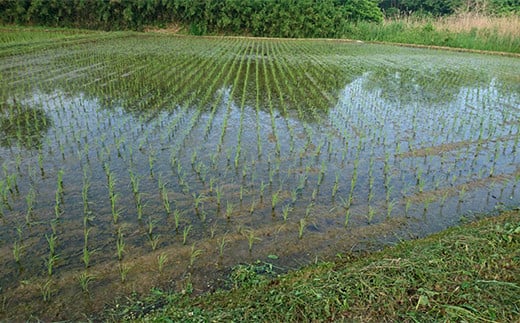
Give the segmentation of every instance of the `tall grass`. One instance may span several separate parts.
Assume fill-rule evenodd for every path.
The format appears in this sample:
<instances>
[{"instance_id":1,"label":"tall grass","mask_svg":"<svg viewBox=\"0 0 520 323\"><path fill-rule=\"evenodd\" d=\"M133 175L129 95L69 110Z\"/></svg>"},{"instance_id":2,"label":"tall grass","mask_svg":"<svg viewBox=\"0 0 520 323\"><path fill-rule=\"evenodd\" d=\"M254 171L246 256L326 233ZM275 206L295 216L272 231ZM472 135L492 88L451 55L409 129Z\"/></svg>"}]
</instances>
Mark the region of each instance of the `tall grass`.
<instances>
[{"instance_id":1,"label":"tall grass","mask_svg":"<svg viewBox=\"0 0 520 323\"><path fill-rule=\"evenodd\" d=\"M351 38L372 41L379 41L450 47L507 52L520 53L520 16L515 15L500 17L474 13L461 13L455 15L437 18L411 16L388 19L380 24L362 22L351 25L345 36Z\"/></svg>"}]
</instances>

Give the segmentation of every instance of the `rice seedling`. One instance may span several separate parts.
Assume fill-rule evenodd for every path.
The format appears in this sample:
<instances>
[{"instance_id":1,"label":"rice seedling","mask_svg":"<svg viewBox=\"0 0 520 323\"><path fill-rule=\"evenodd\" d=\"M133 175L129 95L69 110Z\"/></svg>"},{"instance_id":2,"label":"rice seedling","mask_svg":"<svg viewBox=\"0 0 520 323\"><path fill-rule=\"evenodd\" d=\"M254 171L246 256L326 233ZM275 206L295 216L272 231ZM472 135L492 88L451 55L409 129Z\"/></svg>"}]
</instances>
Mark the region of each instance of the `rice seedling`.
<instances>
[{"instance_id":1,"label":"rice seedling","mask_svg":"<svg viewBox=\"0 0 520 323\"><path fill-rule=\"evenodd\" d=\"M220 209L221 202L221 198L222 192L219 186L217 184L216 190L215 188L216 196L216 200L218 209Z\"/></svg>"},{"instance_id":2,"label":"rice seedling","mask_svg":"<svg viewBox=\"0 0 520 323\"><path fill-rule=\"evenodd\" d=\"M458 204L463 203L464 201L464 199L466 195L466 187L464 186L462 186L459 191L458 198Z\"/></svg>"},{"instance_id":3,"label":"rice seedling","mask_svg":"<svg viewBox=\"0 0 520 323\"><path fill-rule=\"evenodd\" d=\"M422 172L423 172L422 168L418 168L417 173L417 177L416 184L420 193L422 193L424 189L425 182L422 176Z\"/></svg>"},{"instance_id":4,"label":"rice seedling","mask_svg":"<svg viewBox=\"0 0 520 323\"><path fill-rule=\"evenodd\" d=\"M215 180L214 176L213 178L212 176L209 181L209 193L212 194L214 190Z\"/></svg>"},{"instance_id":5,"label":"rice seedling","mask_svg":"<svg viewBox=\"0 0 520 323\"><path fill-rule=\"evenodd\" d=\"M117 196L117 194L111 197L111 206L113 207L112 211L112 215L113 223L115 224L117 223L120 216L120 211L115 209L115 203Z\"/></svg>"},{"instance_id":6,"label":"rice seedling","mask_svg":"<svg viewBox=\"0 0 520 323\"><path fill-rule=\"evenodd\" d=\"M299 190L298 188L293 188L295 189L291 190L291 203L294 204L295 204L298 198L298 194Z\"/></svg>"},{"instance_id":7,"label":"rice seedling","mask_svg":"<svg viewBox=\"0 0 520 323\"><path fill-rule=\"evenodd\" d=\"M164 208L168 216L171 212L171 209L170 204L169 197L167 189L163 186L162 186L161 190L161 194Z\"/></svg>"},{"instance_id":8,"label":"rice seedling","mask_svg":"<svg viewBox=\"0 0 520 323\"><path fill-rule=\"evenodd\" d=\"M204 194L200 194L198 195L194 193L191 195L193 196L194 204L194 208L197 215L199 214L199 210L202 202L203 202L205 198Z\"/></svg>"},{"instance_id":9,"label":"rice seedling","mask_svg":"<svg viewBox=\"0 0 520 323\"><path fill-rule=\"evenodd\" d=\"M430 204L432 201L432 199L428 198L424 201L423 208L423 216L425 216L429 208Z\"/></svg>"},{"instance_id":10,"label":"rice seedling","mask_svg":"<svg viewBox=\"0 0 520 323\"><path fill-rule=\"evenodd\" d=\"M188 235L192 228L192 225L187 225L189 226L184 227L183 232L183 245L185 245L186 244Z\"/></svg>"},{"instance_id":11,"label":"rice seedling","mask_svg":"<svg viewBox=\"0 0 520 323\"><path fill-rule=\"evenodd\" d=\"M336 172L335 179L331 194L332 199L334 199L338 191L339 187L339 174L337 173Z\"/></svg>"},{"instance_id":12,"label":"rice seedling","mask_svg":"<svg viewBox=\"0 0 520 323\"><path fill-rule=\"evenodd\" d=\"M298 238L301 240L307 224L307 222L305 218L301 218L298 223Z\"/></svg>"},{"instance_id":13,"label":"rice seedling","mask_svg":"<svg viewBox=\"0 0 520 323\"><path fill-rule=\"evenodd\" d=\"M351 212L350 208L347 208L345 212L345 216L344 225L345 229L347 227L350 220Z\"/></svg>"},{"instance_id":14,"label":"rice seedling","mask_svg":"<svg viewBox=\"0 0 520 323\"><path fill-rule=\"evenodd\" d=\"M15 240L13 244L13 255L15 262L19 264L21 260L21 258L23 247L22 242L21 244L20 240Z\"/></svg>"},{"instance_id":15,"label":"rice seedling","mask_svg":"<svg viewBox=\"0 0 520 323\"><path fill-rule=\"evenodd\" d=\"M42 283L38 284L38 285L40 292L41 295L44 302L48 302L51 300L53 291L52 289L52 285L53 281L50 279L48 279L45 283L41 284Z\"/></svg>"},{"instance_id":16,"label":"rice seedling","mask_svg":"<svg viewBox=\"0 0 520 323\"><path fill-rule=\"evenodd\" d=\"M219 243L219 256L222 257L223 255L224 249L228 241L225 234L224 234L221 239Z\"/></svg>"},{"instance_id":17,"label":"rice seedling","mask_svg":"<svg viewBox=\"0 0 520 323\"><path fill-rule=\"evenodd\" d=\"M155 235L151 234L150 233L149 238L150 244L153 252L154 251L156 250L158 245L160 241L160 234Z\"/></svg>"},{"instance_id":18,"label":"rice seedling","mask_svg":"<svg viewBox=\"0 0 520 323\"><path fill-rule=\"evenodd\" d=\"M327 167L326 168L325 161L322 161L320 170L318 174L318 184L317 182L318 189L321 184L322 184Z\"/></svg>"},{"instance_id":19,"label":"rice seedling","mask_svg":"<svg viewBox=\"0 0 520 323\"><path fill-rule=\"evenodd\" d=\"M282 214L284 222L286 222L288 218L289 212L290 212L294 209L289 205L287 204L282 207Z\"/></svg>"},{"instance_id":20,"label":"rice seedling","mask_svg":"<svg viewBox=\"0 0 520 323\"><path fill-rule=\"evenodd\" d=\"M246 236L248 241L248 249L251 253L254 242L255 241L261 241L262 239L256 236L254 230L249 230L246 232Z\"/></svg>"},{"instance_id":21,"label":"rice seedling","mask_svg":"<svg viewBox=\"0 0 520 323\"><path fill-rule=\"evenodd\" d=\"M49 236L50 235L45 235L46 240L48 244L49 250L50 255L54 255L55 253L56 244L57 238L56 234L54 232Z\"/></svg>"},{"instance_id":22,"label":"rice seedling","mask_svg":"<svg viewBox=\"0 0 520 323\"><path fill-rule=\"evenodd\" d=\"M316 201L316 200L318 193L318 188L314 188L316 189L313 189L311 196L311 201L314 201L312 202Z\"/></svg>"},{"instance_id":23,"label":"rice seedling","mask_svg":"<svg viewBox=\"0 0 520 323\"><path fill-rule=\"evenodd\" d=\"M167 262L168 260L168 256L163 252L157 257L158 265L158 269L159 273L162 273L164 268L164 266Z\"/></svg>"},{"instance_id":24,"label":"rice seedling","mask_svg":"<svg viewBox=\"0 0 520 323\"><path fill-rule=\"evenodd\" d=\"M226 203L226 212L225 210L226 217L228 220L230 219L232 214L233 214L234 206L232 202L228 201Z\"/></svg>"},{"instance_id":25,"label":"rice seedling","mask_svg":"<svg viewBox=\"0 0 520 323\"><path fill-rule=\"evenodd\" d=\"M181 211L177 209L175 209L173 213L174 217L175 230L178 231L178 230L180 223L180 219Z\"/></svg>"},{"instance_id":26,"label":"rice seedling","mask_svg":"<svg viewBox=\"0 0 520 323\"><path fill-rule=\"evenodd\" d=\"M395 206L396 204L397 206L397 202L398 201L394 200L387 203L387 213L386 215L388 219L390 217Z\"/></svg>"},{"instance_id":27,"label":"rice seedling","mask_svg":"<svg viewBox=\"0 0 520 323\"><path fill-rule=\"evenodd\" d=\"M135 201L136 205L138 220L140 221L142 220L143 212L143 208L144 206L142 202L142 193L138 193L135 197Z\"/></svg>"},{"instance_id":28,"label":"rice seedling","mask_svg":"<svg viewBox=\"0 0 520 323\"><path fill-rule=\"evenodd\" d=\"M263 183L265 182L261 181L260 188L260 200L262 203L263 199L264 193L265 188L267 185Z\"/></svg>"},{"instance_id":29,"label":"rice seedling","mask_svg":"<svg viewBox=\"0 0 520 323\"><path fill-rule=\"evenodd\" d=\"M250 215L252 215L254 213L256 205L256 200L253 200L251 203L249 211Z\"/></svg>"},{"instance_id":30,"label":"rice seedling","mask_svg":"<svg viewBox=\"0 0 520 323\"><path fill-rule=\"evenodd\" d=\"M119 272L121 283L125 283L127 279L128 274L130 270L131 269L129 265L125 264L124 264L120 262L119 267Z\"/></svg>"},{"instance_id":31,"label":"rice seedling","mask_svg":"<svg viewBox=\"0 0 520 323\"><path fill-rule=\"evenodd\" d=\"M123 234L121 228L118 228L116 242L116 247L118 260L121 262L123 258L123 255L125 251L125 244Z\"/></svg>"},{"instance_id":32,"label":"rice seedling","mask_svg":"<svg viewBox=\"0 0 520 323\"><path fill-rule=\"evenodd\" d=\"M89 250L87 245L86 242L83 248L82 254L82 258L81 258L84 264L85 268L88 268L90 263L90 259L92 255L93 252Z\"/></svg>"},{"instance_id":33,"label":"rice seedling","mask_svg":"<svg viewBox=\"0 0 520 323\"><path fill-rule=\"evenodd\" d=\"M61 217L62 209L62 198L58 191L56 191L55 196L55 200L54 209L55 219L57 220Z\"/></svg>"},{"instance_id":34,"label":"rice seedling","mask_svg":"<svg viewBox=\"0 0 520 323\"><path fill-rule=\"evenodd\" d=\"M3 210L4 206L8 208L9 209L10 208L9 203L8 190L8 186L5 180L0 180L0 193L1 201L0 205L3 214Z\"/></svg>"},{"instance_id":35,"label":"rice seedling","mask_svg":"<svg viewBox=\"0 0 520 323\"><path fill-rule=\"evenodd\" d=\"M201 249L195 249L195 243L191 245L190 259L189 266L192 267L195 261L203 252Z\"/></svg>"},{"instance_id":36,"label":"rice seedling","mask_svg":"<svg viewBox=\"0 0 520 323\"><path fill-rule=\"evenodd\" d=\"M155 162L156 162L155 152L152 150L149 155L148 157L149 171L150 177L154 178L154 173L153 171Z\"/></svg>"},{"instance_id":37,"label":"rice seedling","mask_svg":"<svg viewBox=\"0 0 520 323\"><path fill-rule=\"evenodd\" d=\"M277 205L278 204L280 191L277 191L272 194L271 203L271 207L272 213L274 216L275 209Z\"/></svg>"},{"instance_id":38,"label":"rice seedling","mask_svg":"<svg viewBox=\"0 0 520 323\"><path fill-rule=\"evenodd\" d=\"M368 212L367 217L368 223L372 223L372 221L375 215L376 210L373 206L369 205L368 208Z\"/></svg>"},{"instance_id":39,"label":"rice seedling","mask_svg":"<svg viewBox=\"0 0 520 323\"><path fill-rule=\"evenodd\" d=\"M91 282L95 280L95 276L94 276L90 274L86 271L84 271L78 276L78 280L81 288L84 293L88 294L89 292L89 286Z\"/></svg>"},{"instance_id":40,"label":"rice seedling","mask_svg":"<svg viewBox=\"0 0 520 323\"><path fill-rule=\"evenodd\" d=\"M59 255L49 253L48 257L45 258L45 262L48 276L52 276L53 272L58 260L60 259Z\"/></svg>"},{"instance_id":41,"label":"rice seedling","mask_svg":"<svg viewBox=\"0 0 520 323\"><path fill-rule=\"evenodd\" d=\"M390 202L390 200L393 187L390 185L386 186L384 187L386 187L385 194L385 201L388 205Z\"/></svg>"},{"instance_id":42,"label":"rice seedling","mask_svg":"<svg viewBox=\"0 0 520 323\"><path fill-rule=\"evenodd\" d=\"M139 178L137 175L136 176L132 170L129 170L129 173L131 182L132 192L134 195L135 196L139 194L139 182L140 184Z\"/></svg>"},{"instance_id":43,"label":"rice seedling","mask_svg":"<svg viewBox=\"0 0 520 323\"><path fill-rule=\"evenodd\" d=\"M33 215L35 198L36 198L36 194L33 188L31 186L31 188L28 193L27 192L26 199L27 209L25 217L26 221L26 223L29 227L31 224L31 216Z\"/></svg>"},{"instance_id":44,"label":"rice seedling","mask_svg":"<svg viewBox=\"0 0 520 323\"><path fill-rule=\"evenodd\" d=\"M408 212L411 206L412 201L409 199L407 199L405 205L405 214L408 214Z\"/></svg>"},{"instance_id":45,"label":"rice seedling","mask_svg":"<svg viewBox=\"0 0 520 323\"><path fill-rule=\"evenodd\" d=\"M63 183L63 179L64 171L60 169L57 174L57 193L55 194L59 194L62 199L63 197L64 190Z\"/></svg>"},{"instance_id":46,"label":"rice seedling","mask_svg":"<svg viewBox=\"0 0 520 323\"><path fill-rule=\"evenodd\" d=\"M158 221L151 218L153 217L149 217L147 222L148 224L148 234L150 237L153 233L153 229L154 229L157 222Z\"/></svg>"},{"instance_id":47,"label":"rice seedling","mask_svg":"<svg viewBox=\"0 0 520 323\"><path fill-rule=\"evenodd\" d=\"M84 216L87 216L89 213L89 203L88 194L90 187L90 183L88 178L86 174L86 168L84 171L83 181L82 192L83 212Z\"/></svg>"}]
</instances>

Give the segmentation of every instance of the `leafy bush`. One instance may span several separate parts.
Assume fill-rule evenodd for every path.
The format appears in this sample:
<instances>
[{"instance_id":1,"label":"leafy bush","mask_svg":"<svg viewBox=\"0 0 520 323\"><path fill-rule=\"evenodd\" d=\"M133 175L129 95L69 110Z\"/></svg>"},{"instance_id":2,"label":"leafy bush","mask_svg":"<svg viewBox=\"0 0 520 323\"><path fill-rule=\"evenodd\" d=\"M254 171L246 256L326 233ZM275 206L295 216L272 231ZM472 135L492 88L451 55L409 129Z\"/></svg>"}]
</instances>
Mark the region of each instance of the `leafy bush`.
<instances>
[{"instance_id":1,"label":"leafy bush","mask_svg":"<svg viewBox=\"0 0 520 323\"><path fill-rule=\"evenodd\" d=\"M148 25L164 25L170 23L178 23L188 26L189 31L196 34L217 33L251 34L258 36L295 37L341 37L348 21L382 21L382 14L375 0L247 0L117 0L112 1L100 0L0 0L0 22L9 23L69 27L77 27L112 30L123 29L141 30Z\"/></svg>"}]
</instances>

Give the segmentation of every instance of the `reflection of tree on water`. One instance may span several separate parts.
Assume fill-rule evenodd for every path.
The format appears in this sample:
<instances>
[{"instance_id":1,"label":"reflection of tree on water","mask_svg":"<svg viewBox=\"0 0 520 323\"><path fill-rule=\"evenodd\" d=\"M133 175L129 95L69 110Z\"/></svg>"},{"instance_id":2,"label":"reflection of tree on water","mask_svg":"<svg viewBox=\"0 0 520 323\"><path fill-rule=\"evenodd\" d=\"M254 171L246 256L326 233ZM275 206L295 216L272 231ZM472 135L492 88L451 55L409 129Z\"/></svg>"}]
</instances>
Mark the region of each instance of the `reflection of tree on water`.
<instances>
[{"instance_id":1,"label":"reflection of tree on water","mask_svg":"<svg viewBox=\"0 0 520 323\"><path fill-rule=\"evenodd\" d=\"M367 89L381 90L381 97L390 102L399 102L402 104L410 104L414 102L418 102L438 104L448 103L454 100L460 92L460 89L464 87L475 87L489 83L490 79L480 72L466 69L462 72L451 69L440 69L433 73L429 71L403 67L399 68L382 68L376 69L369 74L364 84Z\"/></svg>"},{"instance_id":2,"label":"reflection of tree on water","mask_svg":"<svg viewBox=\"0 0 520 323\"><path fill-rule=\"evenodd\" d=\"M24 106L17 104L10 104L4 103L1 108L0 115L0 146L12 146L17 142L22 146L26 148L35 148L40 146L44 137L52 122L42 109Z\"/></svg>"}]
</instances>

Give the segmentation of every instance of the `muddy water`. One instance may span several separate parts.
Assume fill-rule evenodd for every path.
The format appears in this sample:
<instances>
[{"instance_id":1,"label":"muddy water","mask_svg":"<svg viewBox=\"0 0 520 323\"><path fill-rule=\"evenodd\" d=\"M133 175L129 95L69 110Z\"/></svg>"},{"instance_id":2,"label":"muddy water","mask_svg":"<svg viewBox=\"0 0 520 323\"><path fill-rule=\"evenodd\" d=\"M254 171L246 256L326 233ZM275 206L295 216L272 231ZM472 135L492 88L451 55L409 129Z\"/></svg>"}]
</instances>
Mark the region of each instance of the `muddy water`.
<instances>
[{"instance_id":1,"label":"muddy water","mask_svg":"<svg viewBox=\"0 0 520 323\"><path fill-rule=\"evenodd\" d=\"M0 313L3 319L24 319L34 316L49 320L93 317L107 304L113 304L131 292L145 293L152 287L201 292L227 286L226 278L232 267L243 262L268 261L282 272L347 251L378 248L402 239L420 237L500 209L519 207L520 94L513 74L520 64L516 59L379 46L309 42L213 40L194 39L191 47L184 38L130 37L113 46L107 42L39 52L8 58L3 64L2 112L0 250L2 309ZM19 65L25 59L31 64Z\"/></svg>"}]
</instances>

